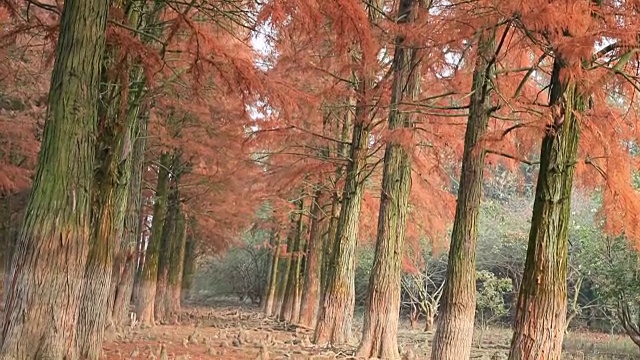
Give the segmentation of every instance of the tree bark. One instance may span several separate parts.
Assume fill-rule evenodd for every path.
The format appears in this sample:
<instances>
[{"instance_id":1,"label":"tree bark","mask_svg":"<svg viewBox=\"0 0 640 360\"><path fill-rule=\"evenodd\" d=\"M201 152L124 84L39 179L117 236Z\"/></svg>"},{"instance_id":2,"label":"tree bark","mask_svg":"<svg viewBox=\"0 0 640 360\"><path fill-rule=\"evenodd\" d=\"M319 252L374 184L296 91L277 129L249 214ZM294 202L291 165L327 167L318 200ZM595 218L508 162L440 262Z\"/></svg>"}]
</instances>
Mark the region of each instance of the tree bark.
<instances>
[{"instance_id":1,"label":"tree bark","mask_svg":"<svg viewBox=\"0 0 640 360\"><path fill-rule=\"evenodd\" d=\"M183 301L191 298L193 279L196 269L196 265L197 244L196 239L193 233L194 220L190 217L185 247L185 252L183 268L183 272L181 290L181 295Z\"/></svg>"},{"instance_id":2,"label":"tree bark","mask_svg":"<svg viewBox=\"0 0 640 360\"><path fill-rule=\"evenodd\" d=\"M397 335L399 319L401 288L401 270L408 203L411 187L411 159L405 147L414 144L402 144L397 141L390 141L386 146L384 161L376 246L373 267L370 275L361 342L356 356L367 358L399 359ZM405 42L404 36L397 36L395 52L392 66L394 74L391 97L391 104L388 120L388 127L390 131L403 129L408 132L413 125L411 117L406 113L401 112L398 108L404 100L415 101L418 97L420 90L420 58L416 48ZM420 0L403 0L399 2L398 23L402 24L415 21L420 4Z\"/></svg>"},{"instance_id":3,"label":"tree bark","mask_svg":"<svg viewBox=\"0 0 640 360\"><path fill-rule=\"evenodd\" d=\"M348 161L345 171L345 181L342 195L340 211L335 238L332 245L331 263L328 275L326 290L323 295L322 304L314 336L314 342L318 345L335 345L348 344L352 339L352 326L355 302L355 264L357 239L359 231L359 221L364 191L364 181L366 177L367 153L371 122L371 93L376 77L369 69L354 75L357 97ZM375 0L365 4L369 22L366 26L374 27L380 16L380 11L383 7L382 1ZM372 59L362 59L362 65L374 60Z\"/></svg>"},{"instance_id":4,"label":"tree bark","mask_svg":"<svg viewBox=\"0 0 640 360\"><path fill-rule=\"evenodd\" d=\"M173 251L180 235L178 235L179 230L180 206L180 200L179 185L181 173L180 156L174 153L171 169L171 175L167 214L164 225L160 248L158 256L157 282L155 296L155 303L154 308L155 316L155 320L165 324L170 321L169 310L169 275L172 262Z\"/></svg>"},{"instance_id":5,"label":"tree bark","mask_svg":"<svg viewBox=\"0 0 640 360\"><path fill-rule=\"evenodd\" d=\"M324 234L323 233L326 229L327 218L322 215L322 205L326 200L321 190L318 185L313 197L310 211L311 217L310 233L305 271L305 278L302 297L300 317L299 322L305 326L315 328L320 303L321 281L324 244L323 243Z\"/></svg>"},{"instance_id":6,"label":"tree bark","mask_svg":"<svg viewBox=\"0 0 640 360\"><path fill-rule=\"evenodd\" d=\"M358 104L357 109L357 121L354 127L350 160L346 172L345 186L342 197L342 204L336 232L335 243L332 250L332 259L327 281L327 287L323 299L319 317L314 336L315 343L319 345L332 344L332 345L347 344L351 339L352 335L351 331L355 301L355 252L358 233L359 221L364 189L363 179L367 153L367 144L369 132L368 128L364 123L364 118L369 116L364 108L364 104Z\"/></svg>"},{"instance_id":7,"label":"tree bark","mask_svg":"<svg viewBox=\"0 0 640 360\"><path fill-rule=\"evenodd\" d=\"M286 250L290 254L288 269L289 273L287 279L284 296L283 303L279 317L280 321L285 321L290 323L297 319L296 314L296 304L299 300L300 274L300 268L302 259L300 250L302 238L302 212L304 208L303 200L297 200L298 206L298 214L296 214L295 226L292 232L292 236L291 247Z\"/></svg>"},{"instance_id":8,"label":"tree bark","mask_svg":"<svg viewBox=\"0 0 640 360\"><path fill-rule=\"evenodd\" d=\"M160 158L160 165L158 171L158 180L157 184L152 223L151 235L149 236L147 248L145 255L144 266L140 275L139 291L136 306L136 314L141 326L155 326L154 310L156 289L158 273L158 260L161 242L163 235L165 224L164 224L167 213L169 170L171 163L171 156L167 153L163 153Z\"/></svg>"},{"instance_id":9,"label":"tree bark","mask_svg":"<svg viewBox=\"0 0 640 360\"><path fill-rule=\"evenodd\" d=\"M105 328L111 321L113 302L112 294L114 259L121 243L129 191L129 179L131 175L133 134L137 131L140 108L140 100L143 92L142 71L136 68L131 74L134 87L129 90L128 109L122 114L120 108L121 102L119 94L124 86L129 87L129 82L111 81L105 77L103 93L110 94L101 103L106 105L99 107L99 117L103 119L96 149L96 170L94 178L94 185L92 217L92 240L85 270L85 279L82 289L82 297L77 329L79 356L88 359L98 359L102 352L102 343ZM105 74L109 64L105 64Z\"/></svg>"},{"instance_id":10,"label":"tree bark","mask_svg":"<svg viewBox=\"0 0 640 360\"><path fill-rule=\"evenodd\" d=\"M269 282L267 286L264 298L264 305L263 310L266 316L273 316L274 314L275 302L277 286L279 274L279 269L280 245L279 234L272 234L272 240L273 252L269 275Z\"/></svg>"},{"instance_id":11,"label":"tree bark","mask_svg":"<svg viewBox=\"0 0 640 360\"><path fill-rule=\"evenodd\" d=\"M541 146L540 167L537 184L526 260L523 278L520 289L509 358L510 360L535 359L560 360L565 327L567 302L566 276L567 270L568 232L570 213L570 202L580 129L576 114L584 111L584 97L577 92L575 82L563 83L560 78L563 65L562 59L556 56L551 81L550 102L554 123L549 128Z\"/></svg>"},{"instance_id":12,"label":"tree bark","mask_svg":"<svg viewBox=\"0 0 640 360\"><path fill-rule=\"evenodd\" d=\"M285 295L289 280L290 271L292 264L292 256L290 253L293 246L293 237L295 236L293 232L293 224L291 224L291 228L287 236L286 253L287 253L284 268L276 293L275 307L274 311L273 316L277 315L278 319L282 321L281 317L282 311L284 304Z\"/></svg>"},{"instance_id":13,"label":"tree bark","mask_svg":"<svg viewBox=\"0 0 640 360\"><path fill-rule=\"evenodd\" d=\"M148 114L146 111L138 124L139 128L135 135L133 160L127 204L127 213L124 220L123 239L117 261L114 267L115 285L112 317L115 327L120 328L126 324L129 314L129 306L131 302L137 261L137 247L141 232L142 188L144 167L144 156L146 145Z\"/></svg>"},{"instance_id":14,"label":"tree bark","mask_svg":"<svg viewBox=\"0 0 640 360\"><path fill-rule=\"evenodd\" d=\"M61 18L60 31L51 81L43 139L30 197L12 265L3 325L0 357L10 359L42 358L59 359L75 359L75 331L80 303L80 294L89 244L92 197L91 193L94 171L94 151L101 65L104 49L108 2L66 0Z\"/></svg>"},{"instance_id":15,"label":"tree bark","mask_svg":"<svg viewBox=\"0 0 640 360\"><path fill-rule=\"evenodd\" d=\"M468 359L470 355L475 314L476 294L476 282L475 267L477 232L477 221L482 194L485 151L481 141L487 129L489 110L489 95L492 70L495 57L495 34L483 33L479 36L476 63L473 77L468 122L466 130L457 204L451 240L448 262L448 268L431 356L431 360L451 360Z\"/></svg>"},{"instance_id":16,"label":"tree bark","mask_svg":"<svg viewBox=\"0 0 640 360\"><path fill-rule=\"evenodd\" d=\"M172 247L168 277L167 291L165 305L165 316L170 319L177 319L179 313L181 309L181 293L185 252L186 242L186 221L184 213L180 211L178 216L175 234L175 240Z\"/></svg>"}]
</instances>

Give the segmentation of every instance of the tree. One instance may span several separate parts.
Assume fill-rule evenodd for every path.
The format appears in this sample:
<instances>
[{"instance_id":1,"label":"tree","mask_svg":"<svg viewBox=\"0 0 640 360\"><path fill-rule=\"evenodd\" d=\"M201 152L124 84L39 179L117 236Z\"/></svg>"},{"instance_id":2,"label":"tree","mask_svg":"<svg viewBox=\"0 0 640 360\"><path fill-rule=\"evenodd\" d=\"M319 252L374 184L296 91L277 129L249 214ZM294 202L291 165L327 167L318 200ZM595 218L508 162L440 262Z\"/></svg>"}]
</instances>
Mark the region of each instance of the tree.
<instances>
[{"instance_id":1,"label":"tree","mask_svg":"<svg viewBox=\"0 0 640 360\"><path fill-rule=\"evenodd\" d=\"M1 355L7 358L75 358L75 329L80 303L80 294L90 237L93 174L94 166L94 139L96 135L100 74L104 48L108 3L69 0L64 4L49 97L44 133L35 178L12 265L12 274L5 310Z\"/></svg>"},{"instance_id":2,"label":"tree","mask_svg":"<svg viewBox=\"0 0 640 360\"><path fill-rule=\"evenodd\" d=\"M155 326L155 312L154 308L155 302L156 287L158 274L158 263L159 253L165 225L167 210L169 179L172 155L168 153L163 153L160 158L158 169L158 175L152 222L151 234L148 241L147 250L139 284L140 288L136 306L136 315L142 326Z\"/></svg>"},{"instance_id":3,"label":"tree","mask_svg":"<svg viewBox=\"0 0 640 360\"><path fill-rule=\"evenodd\" d=\"M567 269L568 229L570 212L570 201L580 129L577 115L585 111L585 99L581 89L577 89L576 80L561 79L561 70L567 65L560 56L556 55L551 77L550 100L554 121L543 140L540 156L540 165L525 267L520 292L509 359L535 359L543 356L550 359L559 359L562 351L562 344L565 328L567 297L566 279Z\"/></svg>"},{"instance_id":4,"label":"tree","mask_svg":"<svg viewBox=\"0 0 640 360\"><path fill-rule=\"evenodd\" d=\"M302 294L300 318L299 322L303 325L314 328L316 323L320 302L324 242L327 238L325 234L327 230L328 221L327 217L323 213L323 205L328 200L320 186L316 186L311 202L311 207L310 211L311 221L309 233L308 250L306 256L306 262Z\"/></svg>"},{"instance_id":5,"label":"tree","mask_svg":"<svg viewBox=\"0 0 640 360\"><path fill-rule=\"evenodd\" d=\"M349 343L352 333L352 324L355 301L354 275L355 271L355 251L357 243L360 216L364 191L365 167L367 163L368 140L371 128L372 113L371 104L374 84L373 74L369 72L356 75L356 92L361 96L356 103L352 135L349 152L349 161L346 167L344 185L341 201L340 215L337 224L335 237L333 241L330 268L318 322L315 329L314 342L320 345L329 343L333 345ZM351 3L354 11L365 12L366 16L359 16L362 20L367 19L369 23L367 26L373 26L379 17L382 6L381 2L375 1L365 5L364 9ZM371 49L363 50L361 64L366 69L376 63L377 59L369 58L373 55Z\"/></svg>"},{"instance_id":6,"label":"tree","mask_svg":"<svg viewBox=\"0 0 640 360\"><path fill-rule=\"evenodd\" d=\"M442 297L436 333L431 355L432 360L469 358L474 324L476 295L475 255L477 238L477 222L482 192L485 153L482 140L487 130L488 120L491 105L490 98L492 70L497 56L493 31L487 30L477 34L477 52L469 108L469 114L464 143L464 151L459 185L455 219L451 236L451 243L448 260L448 270ZM508 27L504 32L505 37L508 31Z\"/></svg>"},{"instance_id":7,"label":"tree","mask_svg":"<svg viewBox=\"0 0 640 360\"><path fill-rule=\"evenodd\" d=\"M373 268L370 276L362 338L358 351L358 357L394 359L399 359L397 336L400 303L402 259L408 203L412 180L410 155L404 144L399 141L389 140L385 152L377 238ZM397 35L395 45L395 52L392 66L394 73L391 104L388 120L389 131L412 131L413 119L398 108L405 99L417 100L420 89L420 54L415 46L406 41L404 35ZM425 1L404 0L399 2L398 23L404 24L414 22Z\"/></svg>"}]
</instances>

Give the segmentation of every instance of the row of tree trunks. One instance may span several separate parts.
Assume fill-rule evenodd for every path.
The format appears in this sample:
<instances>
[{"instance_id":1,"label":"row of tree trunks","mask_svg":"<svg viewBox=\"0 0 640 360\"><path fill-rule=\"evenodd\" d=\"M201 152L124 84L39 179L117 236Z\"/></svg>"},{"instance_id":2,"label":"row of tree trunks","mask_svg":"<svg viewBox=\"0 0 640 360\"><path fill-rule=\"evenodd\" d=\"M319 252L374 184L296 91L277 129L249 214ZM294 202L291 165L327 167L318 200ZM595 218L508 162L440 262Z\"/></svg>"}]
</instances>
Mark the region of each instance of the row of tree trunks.
<instances>
[{"instance_id":1,"label":"row of tree trunks","mask_svg":"<svg viewBox=\"0 0 640 360\"><path fill-rule=\"evenodd\" d=\"M125 325L129 317L129 306L131 302L134 284L134 280L137 264L137 248L141 231L142 195L142 184L144 168L144 154L146 146L146 138L148 119L148 113L144 113L138 124L138 129L135 138L132 169L129 188L126 214L120 249L114 265L113 298L112 324L118 329Z\"/></svg>"},{"instance_id":2,"label":"row of tree trunks","mask_svg":"<svg viewBox=\"0 0 640 360\"><path fill-rule=\"evenodd\" d=\"M263 302L263 310L266 316L272 316L275 314L276 302L276 294L278 286L278 279L280 275L279 271L280 263L280 253L281 249L279 235L276 233L272 233L271 236L273 246L272 247L273 252L272 257L268 280Z\"/></svg>"},{"instance_id":3,"label":"row of tree trunks","mask_svg":"<svg viewBox=\"0 0 640 360\"><path fill-rule=\"evenodd\" d=\"M181 291L181 296L182 300L186 300L190 299L192 295L191 293L193 284L193 280L197 267L196 258L197 260L197 243L194 235L195 219L190 217L188 221L183 268Z\"/></svg>"},{"instance_id":4,"label":"row of tree trunks","mask_svg":"<svg viewBox=\"0 0 640 360\"><path fill-rule=\"evenodd\" d=\"M476 272L475 265L477 234L477 222L482 194L485 151L482 144L482 140L487 128L490 104L489 99L491 84L492 69L495 57L495 35L491 32L482 32L477 39L478 46L469 106L469 114L465 137L459 190L448 260L448 268L431 356L431 360L451 360L466 359L470 357L475 314L476 292Z\"/></svg>"},{"instance_id":5,"label":"row of tree trunks","mask_svg":"<svg viewBox=\"0 0 640 360\"><path fill-rule=\"evenodd\" d=\"M305 326L315 328L320 302L323 255L324 249L323 244L324 232L326 232L326 218L322 213L323 204L326 200L321 188L317 185L312 198L310 210L311 222L309 234L308 249L306 254L307 260L305 269L304 284L302 292L301 309L299 323Z\"/></svg>"},{"instance_id":6,"label":"row of tree trunks","mask_svg":"<svg viewBox=\"0 0 640 360\"><path fill-rule=\"evenodd\" d=\"M290 323L297 322L299 317L301 280L300 272L302 261L301 251L303 234L303 225L302 214L304 210L304 203L302 198L296 200L297 205L297 213L293 213L293 227L290 235L291 239L288 245L287 252L288 256L287 261L287 268L289 272L286 278L287 282L283 285L284 291L283 302L280 311L279 319Z\"/></svg>"},{"instance_id":7,"label":"row of tree trunks","mask_svg":"<svg viewBox=\"0 0 640 360\"><path fill-rule=\"evenodd\" d=\"M369 281L367 301L365 307L363 333L357 356L365 358L399 359L397 335L399 318L401 290L401 270L408 203L411 187L411 171L412 167L408 149L414 144L403 144L397 141L391 141L386 146L384 159L382 185L374 261ZM391 105L388 117L388 127L390 131L412 131L413 123L412 116L399 110L401 102L417 100L420 90L420 54L415 47L405 41L404 36L397 36L395 43L395 52L392 65L393 73L393 80L391 98ZM403 0L399 2L398 23L403 24L415 21L422 5L420 0Z\"/></svg>"},{"instance_id":8,"label":"row of tree trunks","mask_svg":"<svg viewBox=\"0 0 640 360\"><path fill-rule=\"evenodd\" d=\"M47 106L47 112L43 137L28 205L13 259L7 290L0 357L10 359L42 358L53 359L76 359L76 327L91 233L91 214L95 161L94 146L98 119L97 112L101 67L104 50L108 3L103 1L95 2L75 0L66 0L61 18L59 35Z\"/></svg>"},{"instance_id":9,"label":"row of tree trunks","mask_svg":"<svg viewBox=\"0 0 640 360\"><path fill-rule=\"evenodd\" d=\"M155 326L154 311L156 289L158 273L158 263L168 205L169 179L171 160L171 155L165 152L161 154L158 169L158 176L151 229L151 233L148 240L147 249L144 256L144 264L142 268L139 280L137 297L136 302L136 314L141 326Z\"/></svg>"},{"instance_id":10,"label":"row of tree trunks","mask_svg":"<svg viewBox=\"0 0 640 360\"><path fill-rule=\"evenodd\" d=\"M154 310L155 320L163 323L172 322L171 318L175 311L175 306L170 295L169 281L170 273L176 271L180 271L181 264L176 264L186 227L183 214L180 208L180 197L179 184L182 173L181 158L180 154L176 153L173 158L172 164L170 170L171 177L167 212L163 229L158 260L157 279ZM175 274L171 274L174 276L174 281L176 281Z\"/></svg>"}]
</instances>

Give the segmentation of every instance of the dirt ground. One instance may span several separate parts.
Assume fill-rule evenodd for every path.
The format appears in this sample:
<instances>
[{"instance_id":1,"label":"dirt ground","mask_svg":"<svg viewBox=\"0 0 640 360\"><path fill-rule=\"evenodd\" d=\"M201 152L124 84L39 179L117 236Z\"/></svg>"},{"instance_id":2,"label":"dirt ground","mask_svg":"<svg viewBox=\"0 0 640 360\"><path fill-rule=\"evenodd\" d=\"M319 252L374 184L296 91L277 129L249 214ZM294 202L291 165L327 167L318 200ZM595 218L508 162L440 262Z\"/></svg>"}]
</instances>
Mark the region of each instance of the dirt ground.
<instances>
[{"instance_id":1,"label":"dirt ground","mask_svg":"<svg viewBox=\"0 0 640 360\"><path fill-rule=\"evenodd\" d=\"M252 359L351 359L358 339L354 339L354 346L337 349L320 348L311 344L312 330L284 324L265 318L256 307L225 302L216 304L212 307L188 306L180 317L180 325L160 325L150 329L127 328L111 336L104 346L104 358L108 360L117 359L233 359L237 360ZM617 335L586 333L569 333L565 342L565 359L640 359L640 352L626 337ZM509 329L490 329L485 331L476 330L472 359L506 359L510 337ZM406 358L421 359L428 358L432 334L410 329L407 324L402 324L399 334L401 348ZM353 335L359 335L359 319L357 319Z\"/></svg>"}]
</instances>

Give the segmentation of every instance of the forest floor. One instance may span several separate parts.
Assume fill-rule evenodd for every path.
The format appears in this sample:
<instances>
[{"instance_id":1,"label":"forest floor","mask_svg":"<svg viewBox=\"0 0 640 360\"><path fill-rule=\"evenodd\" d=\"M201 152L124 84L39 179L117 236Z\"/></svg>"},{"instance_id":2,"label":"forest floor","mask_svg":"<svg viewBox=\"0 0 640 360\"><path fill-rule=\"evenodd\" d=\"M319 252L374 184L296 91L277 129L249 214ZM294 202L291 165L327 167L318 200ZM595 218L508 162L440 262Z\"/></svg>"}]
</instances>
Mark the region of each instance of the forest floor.
<instances>
[{"instance_id":1,"label":"forest floor","mask_svg":"<svg viewBox=\"0 0 640 360\"><path fill-rule=\"evenodd\" d=\"M237 360L252 359L351 359L356 346L337 349L320 348L311 344L312 330L283 324L264 317L258 308L229 302L217 302L212 306L187 306L181 315L179 325L161 325L147 329L128 328L112 336L104 345L104 354L106 360L125 359L233 359ZM640 352L626 336L593 333L571 332L565 338L564 359L640 359ZM472 359L506 359L511 332L507 329L489 329L485 331L476 331L473 343ZM428 358L432 334L410 329L408 322L402 324L399 333L399 343L404 352L410 352L416 360ZM361 323L358 317L353 334L359 335ZM164 347L167 357L160 355Z\"/></svg>"}]
</instances>

